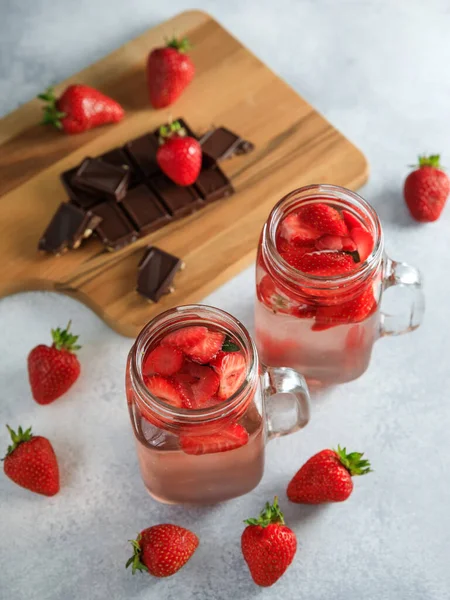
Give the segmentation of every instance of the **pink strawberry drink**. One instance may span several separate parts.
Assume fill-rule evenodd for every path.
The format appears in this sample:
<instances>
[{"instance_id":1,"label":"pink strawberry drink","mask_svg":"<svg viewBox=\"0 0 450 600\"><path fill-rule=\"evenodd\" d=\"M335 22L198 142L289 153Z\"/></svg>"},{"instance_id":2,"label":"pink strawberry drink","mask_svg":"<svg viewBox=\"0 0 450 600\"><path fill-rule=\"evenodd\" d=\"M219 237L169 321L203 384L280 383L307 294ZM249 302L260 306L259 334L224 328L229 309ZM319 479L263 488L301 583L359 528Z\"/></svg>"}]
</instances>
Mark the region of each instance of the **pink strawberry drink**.
<instances>
[{"instance_id":1,"label":"pink strawberry drink","mask_svg":"<svg viewBox=\"0 0 450 600\"><path fill-rule=\"evenodd\" d=\"M309 383L315 385L328 385L356 379L367 369L374 341L382 334L397 334L412 330L420 324L423 311L423 296L421 292L420 274L413 267L392 261L384 255L382 230L378 217L372 207L355 193L337 186L319 185L296 190L281 200L273 209L263 229L259 246L256 269L257 300L255 309L256 341L261 360L271 366L287 365L303 373ZM385 315L380 312L382 290L393 285L404 285L412 291L407 322L397 315Z\"/></svg>"},{"instance_id":2,"label":"pink strawberry drink","mask_svg":"<svg viewBox=\"0 0 450 600\"><path fill-rule=\"evenodd\" d=\"M145 486L155 499L168 503L212 503L244 494L254 488L262 477L264 466L264 449L268 427L265 418L265 404L269 399L268 389L269 381L263 382L253 342L241 324L228 314L210 307L188 306L169 311L158 317L142 331L130 353L127 370L127 396L131 420L136 440L138 458ZM299 408L295 423L286 431L276 431L270 422L271 434L280 435L302 427L308 421L308 396L303 379L293 372L293 400ZM270 382L272 394L277 385L286 385L283 375L277 383Z\"/></svg>"}]
</instances>

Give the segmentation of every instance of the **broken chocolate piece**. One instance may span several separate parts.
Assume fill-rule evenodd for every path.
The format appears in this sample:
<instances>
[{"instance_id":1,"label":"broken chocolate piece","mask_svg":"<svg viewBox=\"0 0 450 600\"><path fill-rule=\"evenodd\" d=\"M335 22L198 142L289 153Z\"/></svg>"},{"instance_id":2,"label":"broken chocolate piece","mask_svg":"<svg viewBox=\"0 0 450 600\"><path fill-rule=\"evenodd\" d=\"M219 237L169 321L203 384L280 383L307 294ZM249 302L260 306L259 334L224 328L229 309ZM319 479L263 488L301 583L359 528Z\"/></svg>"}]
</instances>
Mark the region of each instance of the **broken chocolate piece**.
<instances>
[{"instance_id":1,"label":"broken chocolate piece","mask_svg":"<svg viewBox=\"0 0 450 600\"><path fill-rule=\"evenodd\" d=\"M147 249L138 266L137 291L144 296L154 302L158 302L162 295L169 293L174 277L177 272L183 265L182 261L178 258L151 245Z\"/></svg>"},{"instance_id":2,"label":"broken chocolate piece","mask_svg":"<svg viewBox=\"0 0 450 600\"><path fill-rule=\"evenodd\" d=\"M142 136L125 144L124 149L134 165L138 168L144 177L150 177L159 171L159 167L156 160L156 154L159 144L157 137L154 134L150 133Z\"/></svg>"},{"instance_id":3,"label":"broken chocolate piece","mask_svg":"<svg viewBox=\"0 0 450 600\"><path fill-rule=\"evenodd\" d=\"M68 248L77 248L81 243L83 239L89 237L101 221L101 217L93 214L91 211L86 211L70 203L62 203L58 208L39 242L38 247L41 250L58 254L64 251Z\"/></svg>"},{"instance_id":4,"label":"broken chocolate piece","mask_svg":"<svg viewBox=\"0 0 450 600\"><path fill-rule=\"evenodd\" d=\"M129 187L133 187L139 183L141 179L138 173L127 154L122 148L116 148L108 152L107 152L97 158L103 161L114 166L123 168L128 169L130 174Z\"/></svg>"},{"instance_id":5,"label":"broken chocolate piece","mask_svg":"<svg viewBox=\"0 0 450 600\"><path fill-rule=\"evenodd\" d=\"M135 230L131 222L117 203L111 201L107 201L92 208L92 212L102 219L101 223L96 227L95 232L108 249L112 251L120 249L133 242L138 238L138 234Z\"/></svg>"},{"instance_id":6,"label":"broken chocolate piece","mask_svg":"<svg viewBox=\"0 0 450 600\"><path fill-rule=\"evenodd\" d=\"M130 177L129 169L115 166L98 159L88 157L83 161L74 175L71 182L74 187L98 196L108 197L108 199L120 201L126 194Z\"/></svg>"},{"instance_id":7,"label":"broken chocolate piece","mask_svg":"<svg viewBox=\"0 0 450 600\"><path fill-rule=\"evenodd\" d=\"M203 202L196 191L192 186L179 186L163 174L151 178L149 183L156 192L173 218L181 218L194 212L203 207Z\"/></svg>"},{"instance_id":8,"label":"broken chocolate piece","mask_svg":"<svg viewBox=\"0 0 450 600\"><path fill-rule=\"evenodd\" d=\"M213 159L217 161L223 160L237 154L249 153L254 147L252 143L242 139L241 137L224 127L219 127L219 128L208 131L201 137L200 142L203 152L208 155Z\"/></svg>"},{"instance_id":9,"label":"broken chocolate piece","mask_svg":"<svg viewBox=\"0 0 450 600\"><path fill-rule=\"evenodd\" d=\"M201 171L194 185L206 203L210 203L230 195L234 193L234 190L229 179L213 159L211 159L208 155L204 155L203 158Z\"/></svg>"},{"instance_id":10,"label":"broken chocolate piece","mask_svg":"<svg viewBox=\"0 0 450 600\"><path fill-rule=\"evenodd\" d=\"M128 191L126 197L122 200L121 205L142 236L158 229L171 220L171 216L162 205L151 189L145 184L141 184Z\"/></svg>"},{"instance_id":11,"label":"broken chocolate piece","mask_svg":"<svg viewBox=\"0 0 450 600\"><path fill-rule=\"evenodd\" d=\"M71 201L71 202L84 209L88 209L104 200L96 195L76 188L72 184L72 178L78 169L78 166L62 173L60 177L63 185Z\"/></svg>"}]
</instances>

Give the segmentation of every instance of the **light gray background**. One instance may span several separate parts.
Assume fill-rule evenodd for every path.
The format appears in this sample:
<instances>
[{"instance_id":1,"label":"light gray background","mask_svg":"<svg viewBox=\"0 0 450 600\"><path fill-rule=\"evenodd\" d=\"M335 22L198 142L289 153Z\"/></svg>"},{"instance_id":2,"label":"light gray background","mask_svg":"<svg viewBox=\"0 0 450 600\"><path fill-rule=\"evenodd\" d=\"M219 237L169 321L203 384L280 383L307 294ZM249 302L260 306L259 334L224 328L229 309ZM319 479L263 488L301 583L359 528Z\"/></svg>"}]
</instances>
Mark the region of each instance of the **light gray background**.
<instances>
[{"instance_id":1,"label":"light gray background","mask_svg":"<svg viewBox=\"0 0 450 600\"><path fill-rule=\"evenodd\" d=\"M0 476L0 597L18 600L126 599L205 600L298 598L336 600L442 600L450 597L449 370L449 250L450 206L436 224L420 226L411 221L402 202L401 188L406 169L420 151L440 151L450 167L450 43L450 6L448 1L282 0L275 1L198 1L198 5L214 15L362 149L370 160L372 175L362 194L377 208L383 222L389 254L420 267L426 274L427 315L423 327L412 335L378 341L369 370L360 380L340 387L315 400L313 420L304 432L269 444L267 470L259 489L240 499L205 509L160 506L148 497L140 481L125 404L123 382L125 359L132 342L113 333L85 307L65 297L43 293L25 294L0 301L0 336L1 423L29 425L52 440L62 469L62 491L51 500L28 493ZM83 68L158 22L190 7L182 0L158 3L147 0L1 0L0 5L0 113L7 113L46 87ZM343 504L310 509L288 504L283 493L289 478L309 455L338 443L366 451L376 472L357 481L353 497ZM243 519L257 513L262 503L278 492L288 521L298 534L299 550L292 567L275 587L261 591L251 581L238 549ZM43 408L32 401L26 377L26 355L33 345L47 341L50 327L65 324L70 317L81 336L83 373L73 390L55 404ZM123 567L129 553L126 540L145 527L169 520L197 531L202 544L189 565L172 578L157 581L145 575L132 577ZM204 301L231 311L253 329L253 271L249 269ZM0 431L0 447L7 447L6 430Z\"/></svg>"}]
</instances>

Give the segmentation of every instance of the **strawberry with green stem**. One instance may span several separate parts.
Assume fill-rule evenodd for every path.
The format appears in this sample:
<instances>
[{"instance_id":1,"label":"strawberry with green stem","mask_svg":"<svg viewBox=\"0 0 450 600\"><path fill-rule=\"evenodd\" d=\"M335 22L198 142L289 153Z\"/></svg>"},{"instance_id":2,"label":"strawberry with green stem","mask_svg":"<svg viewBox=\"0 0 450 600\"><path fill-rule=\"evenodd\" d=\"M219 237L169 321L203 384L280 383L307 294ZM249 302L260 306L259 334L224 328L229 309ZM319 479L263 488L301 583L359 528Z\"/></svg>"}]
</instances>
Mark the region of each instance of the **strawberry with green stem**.
<instances>
[{"instance_id":1,"label":"strawberry with green stem","mask_svg":"<svg viewBox=\"0 0 450 600\"><path fill-rule=\"evenodd\" d=\"M168 126L164 126L160 128L160 138L161 144L157 150L156 159L159 166L164 173L179 186L188 186L193 184L197 179L201 169L202 161L202 152L200 144L195 138L188 136L177 120Z\"/></svg>"},{"instance_id":2,"label":"strawberry with green stem","mask_svg":"<svg viewBox=\"0 0 450 600\"><path fill-rule=\"evenodd\" d=\"M412 217L419 222L432 222L437 220L440 216L446 203L450 190L450 180L447 174L443 170L440 164L440 155L434 155L426 156L419 156L419 163L407 177L404 184L404 198Z\"/></svg>"}]
</instances>

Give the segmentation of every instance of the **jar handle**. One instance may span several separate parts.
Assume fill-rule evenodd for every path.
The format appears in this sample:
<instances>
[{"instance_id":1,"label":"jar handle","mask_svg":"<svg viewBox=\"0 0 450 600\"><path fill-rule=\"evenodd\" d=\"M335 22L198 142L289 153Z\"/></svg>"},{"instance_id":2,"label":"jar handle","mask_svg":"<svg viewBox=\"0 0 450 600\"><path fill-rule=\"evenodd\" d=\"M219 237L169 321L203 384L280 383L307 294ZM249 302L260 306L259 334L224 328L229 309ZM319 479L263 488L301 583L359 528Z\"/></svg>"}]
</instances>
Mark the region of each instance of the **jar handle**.
<instances>
[{"instance_id":1,"label":"jar handle","mask_svg":"<svg viewBox=\"0 0 450 600\"><path fill-rule=\"evenodd\" d=\"M409 303L408 310L398 314L391 314L381 311L380 328L380 336L398 335L412 331L419 327L423 318L425 307L425 300L423 290L423 285L421 273L415 268L403 262L397 262L387 258L385 265L383 283L383 290L396 286L407 288L411 294L411 299Z\"/></svg>"},{"instance_id":2,"label":"jar handle","mask_svg":"<svg viewBox=\"0 0 450 600\"><path fill-rule=\"evenodd\" d=\"M306 426L310 418L310 395L305 379L293 369L282 367L265 367L263 378L263 386L265 401L268 440L293 433Z\"/></svg>"}]
</instances>

